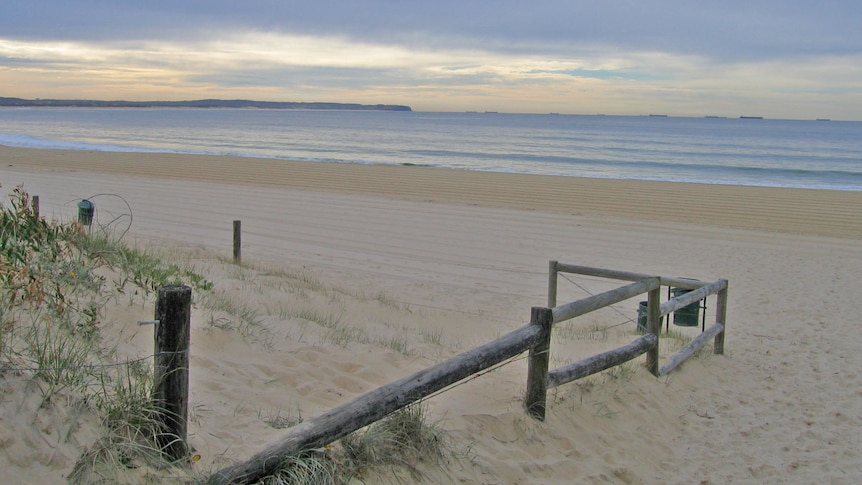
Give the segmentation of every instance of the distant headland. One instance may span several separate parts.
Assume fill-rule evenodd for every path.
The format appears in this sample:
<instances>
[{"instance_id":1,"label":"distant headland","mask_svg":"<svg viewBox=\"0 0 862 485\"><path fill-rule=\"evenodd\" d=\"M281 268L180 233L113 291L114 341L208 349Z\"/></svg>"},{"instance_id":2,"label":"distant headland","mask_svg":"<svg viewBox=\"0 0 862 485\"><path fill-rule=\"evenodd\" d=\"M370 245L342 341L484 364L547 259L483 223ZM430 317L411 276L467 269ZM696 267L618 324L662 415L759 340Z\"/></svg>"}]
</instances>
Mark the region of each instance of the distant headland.
<instances>
[{"instance_id":1,"label":"distant headland","mask_svg":"<svg viewBox=\"0 0 862 485\"><path fill-rule=\"evenodd\" d=\"M113 101L68 99L28 99L4 97L0 97L0 106L9 107L77 107L100 108L151 108L155 107L196 108L242 108L275 109L339 110L368 110L391 111L412 111L411 107L402 105L390 105L382 104L370 105L351 103L317 102L282 102L272 101L234 100L209 99L185 101L131 101L117 100Z\"/></svg>"}]
</instances>

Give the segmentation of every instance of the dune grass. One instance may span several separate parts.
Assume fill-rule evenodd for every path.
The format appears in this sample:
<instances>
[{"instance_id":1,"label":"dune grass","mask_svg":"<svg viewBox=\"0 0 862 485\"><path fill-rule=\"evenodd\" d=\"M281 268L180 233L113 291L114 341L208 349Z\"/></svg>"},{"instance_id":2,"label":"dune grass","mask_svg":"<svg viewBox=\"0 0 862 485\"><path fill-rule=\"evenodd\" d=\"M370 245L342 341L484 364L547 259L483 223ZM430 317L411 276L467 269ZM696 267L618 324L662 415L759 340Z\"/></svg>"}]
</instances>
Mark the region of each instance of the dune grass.
<instances>
[{"instance_id":1,"label":"dune grass","mask_svg":"<svg viewBox=\"0 0 862 485\"><path fill-rule=\"evenodd\" d=\"M398 483L398 473L404 471L414 480L421 480L423 467L442 465L454 452L446 431L435 422L430 422L426 406L420 403L406 407L367 427L342 438L340 442L317 450L311 450L296 456L285 457L275 472L258 482L263 485L300 484L338 485L352 483L379 483L387 481L387 475Z\"/></svg>"},{"instance_id":2,"label":"dune grass","mask_svg":"<svg viewBox=\"0 0 862 485\"><path fill-rule=\"evenodd\" d=\"M187 465L194 457L172 464L159 447L160 426L152 396L155 385L151 357L124 357L103 333L106 306L128 296L130 300L152 303L160 287L172 284L192 285L198 306L211 314L210 327L234 332L266 342L275 338L267 325L268 316L246 302L233 298L229 292L220 291L189 263L176 258L169 261L152 249L129 247L122 238L125 233L110 227L84 227L79 222L51 223L40 217L28 194L18 186L0 210L0 379L36 395L35 414L57 406L73 406L76 413L99 425L67 476L69 483L193 483L206 478L196 477ZM417 474L416 463L443 455L443 434L435 424L429 424L423 408L412 407L343 440L343 444L285 459L283 470L263 483L347 483L367 475L373 468L403 467ZM317 325L326 330L329 343L345 346L354 341L381 345L406 353L409 343L399 335L375 341L342 321L343 310L320 310L310 305L276 309L281 316ZM320 293L337 302L338 295L356 297L323 284L306 271L259 270L278 281L278 288L289 293ZM295 412L276 411L260 417L270 426L282 429L302 422L298 404ZM402 308L381 292L372 298L392 308ZM258 285L257 277L238 269L238 277ZM74 424L65 433L65 441L78 425Z\"/></svg>"}]
</instances>

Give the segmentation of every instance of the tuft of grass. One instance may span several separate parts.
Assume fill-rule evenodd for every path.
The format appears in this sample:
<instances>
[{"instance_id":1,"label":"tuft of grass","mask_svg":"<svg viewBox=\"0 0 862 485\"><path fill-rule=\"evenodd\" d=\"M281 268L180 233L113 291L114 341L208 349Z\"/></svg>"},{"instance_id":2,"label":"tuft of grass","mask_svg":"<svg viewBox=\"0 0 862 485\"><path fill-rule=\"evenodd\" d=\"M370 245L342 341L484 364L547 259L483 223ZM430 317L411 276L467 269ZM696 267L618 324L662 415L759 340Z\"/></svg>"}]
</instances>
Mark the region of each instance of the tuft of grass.
<instances>
[{"instance_id":1,"label":"tuft of grass","mask_svg":"<svg viewBox=\"0 0 862 485\"><path fill-rule=\"evenodd\" d=\"M269 426L275 429L286 429L297 425L303 422L301 410L297 404L295 411L296 412L288 411L286 415L282 415L282 410L278 409L271 411L265 416L259 411L257 417Z\"/></svg>"},{"instance_id":2,"label":"tuft of grass","mask_svg":"<svg viewBox=\"0 0 862 485\"><path fill-rule=\"evenodd\" d=\"M377 293L374 299L384 305L393 308L397 310L404 310L404 305L399 302L386 293L382 291Z\"/></svg>"},{"instance_id":3,"label":"tuft of grass","mask_svg":"<svg viewBox=\"0 0 862 485\"><path fill-rule=\"evenodd\" d=\"M373 343L398 352L405 356L410 356L412 352L408 341L406 337L397 335L386 338L378 336L374 338Z\"/></svg>"},{"instance_id":4,"label":"tuft of grass","mask_svg":"<svg viewBox=\"0 0 862 485\"><path fill-rule=\"evenodd\" d=\"M278 466L277 471L259 481L257 485L339 485L347 483L340 478L337 466L330 456L324 451L315 450L294 456L288 456L282 459Z\"/></svg>"},{"instance_id":5,"label":"tuft of grass","mask_svg":"<svg viewBox=\"0 0 862 485\"><path fill-rule=\"evenodd\" d=\"M93 378L89 360L94 351L92 343L60 328L47 325L31 325L23 338L25 345L20 354L26 356L34 372L34 381L44 384L42 388L43 400L48 401L56 393L66 389L77 391L84 391Z\"/></svg>"},{"instance_id":6,"label":"tuft of grass","mask_svg":"<svg viewBox=\"0 0 862 485\"><path fill-rule=\"evenodd\" d=\"M207 324L208 328L216 328L227 331L235 331L245 338L254 338L268 346L272 343L274 336L271 330L267 327L259 310L254 306L246 302L239 302L223 292L211 292L205 294L200 303L211 313Z\"/></svg>"},{"instance_id":7,"label":"tuft of grass","mask_svg":"<svg viewBox=\"0 0 862 485\"><path fill-rule=\"evenodd\" d=\"M451 451L445 431L436 423L429 422L426 405L420 403L408 406L373 424L365 429L349 435L340 441L346 457L346 464L353 477L361 479L370 470L391 467L408 470L415 480L421 477L420 464L439 465Z\"/></svg>"},{"instance_id":8,"label":"tuft of grass","mask_svg":"<svg viewBox=\"0 0 862 485\"><path fill-rule=\"evenodd\" d=\"M425 328L419 330L424 342L436 345L442 345L443 339L443 333L442 329L423 329Z\"/></svg>"},{"instance_id":9,"label":"tuft of grass","mask_svg":"<svg viewBox=\"0 0 862 485\"><path fill-rule=\"evenodd\" d=\"M151 368L142 359L126 365L112 368L114 372L104 372L99 375L100 381L95 390L86 396L87 401L92 402L103 418L104 433L79 458L69 476L69 483L76 484L101 483L140 483L142 474L151 471L157 476L163 476L174 464L167 461L158 439L164 434L161 422L156 418L160 413L152 398L155 384Z\"/></svg>"},{"instance_id":10,"label":"tuft of grass","mask_svg":"<svg viewBox=\"0 0 862 485\"><path fill-rule=\"evenodd\" d=\"M358 341L366 344L368 339L366 334L357 328L351 327L342 322L340 322L329 328L329 331L323 340L339 347L346 348L350 343Z\"/></svg>"},{"instance_id":11,"label":"tuft of grass","mask_svg":"<svg viewBox=\"0 0 862 485\"><path fill-rule=\"evenodd\" d=\"M587 325L579 324L580 322L573 320L560 325L560 326L554 329L552 336L556 341L579 340L606 341L609 337L609 329L607 325L601 322L593 322Z\"/></svg>"},{"instance_id":12,"label":"tuft of grass","mask_svg":"<svg viewBox=\"0 0 862 485\"><path fill-rule=\"evenodd\" d=\"M606 381L629 382L635 374L637 369L631 362L625 362L621 364L610 368L601 373L605 377Z\"/></svg>"},{"instance_id":13,"label":"tuft of grass","mask_svg":"<svg viewBox=\"0 0 862 485\"><path fill-rule=\"evenodd\" d=\"M385 474L394 474L397 481L397 471L406 470L414 480L422 480L422 466L439 466L449 455L454 456L447 434L436 422L429 422L426 405L414 403L369 426L341 439L340 446L330 445L323 448L284 458L275 472L257 483L264 485L301 484L325 484L337 485L360 482L365 483L375 483Z\"/></svg>"},{"instance_id":14,"label":"tuft of grass","mask_svg":"<svg viewBox=\"0 0 862 485\"><path fill-rule=\"evenodd\" d=\"M678 330L670 330L660 335L660 347L662 354L666 354L669 355L677 351L691 341L693 337L685 333Z\"/></svg>"},{"instance_id":15,"label":"tuft of grass","mask_svg":"<svg viewBox=\"0 0 862 485\"><path fill-rule=\"evenodd\" d=\"M323 312L311 307L305 307L298 310L291 315L294 318L305 320L315 323L323 327L331 329L337 328L342 324L341 320L346 310L342 305L337 312L329 311Z\"/></svg>"}]
</instances>

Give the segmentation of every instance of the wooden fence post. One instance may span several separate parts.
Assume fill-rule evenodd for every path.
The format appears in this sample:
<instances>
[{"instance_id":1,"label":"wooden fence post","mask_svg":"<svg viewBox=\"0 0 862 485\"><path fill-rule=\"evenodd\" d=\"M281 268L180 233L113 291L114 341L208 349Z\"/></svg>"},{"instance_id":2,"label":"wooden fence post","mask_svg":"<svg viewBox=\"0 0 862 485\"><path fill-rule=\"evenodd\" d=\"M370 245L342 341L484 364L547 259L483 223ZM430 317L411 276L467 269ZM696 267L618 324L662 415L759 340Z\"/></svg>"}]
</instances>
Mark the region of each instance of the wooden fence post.
<instances>
[{"instance_id":1,"label":"wooden fence post","mask_svg":"<svg viewBox=\"0 0 862 485\"><path fill-rule=\"evenodd\" d=\"M549 355L553 317L553 313L550 308L534 307L531 310L531 325L537 325L541 327L542 332L538 343L529 350L528 373L525 407L531 416L541 421L545 420L549 363Z\"/></svg>"},{"instance_id":2,"label":"wooden fence post","mask_svg":"<svg viewBox=\"0 0 862 485\"><path fill-rule=\"evenodd\" d=\"M235 264L241 265L241 220L233 220L233 258Z\"/></svg>"},{"instance_id":3,"label":"wooden fence post","mask_svg":"<svg viewBox=\"0 0 862 485\"><path fill-rule=\"evenodd\" d=\"M155 314L156 323L155 336L155 382L154 399L161 427L158 437L162 451L174 461L187 457L187 433L189 366L191 288L183 285L172 285L159 288Z\"/></svg>"},{"instance_id":4,"label":"wooden fence post","mask_svg":"<svg viewBox=\"0 0 862 485\"><path fill-rule=\"evenodd\" d=\"M659 361L659 346L662 317L661 316L660 287L648 292L647 325L647 333L655 335L656 339L656 343L654 347L647 352L647 368L656 377L660 376Z\"/></svg>"},{"instance_id":5,"label":"wooden fence post","mask_svg":"<svg viewBox=\"0 0 862 485\"><path fill-rule=\"evenodd\" d=\"M557 267L557 260L553 260L549 262L548 298L548 307L552 308L556 307L557 293L558 272Z\"/></svg>"},{"instance_id":6,"label":"wooden fence post","mask_svg":"<svg viewBox=\"0 0 862 485\"><path fill-rule=\"evenodd\" d=\"M34 216L38 219L40 215L40 197L37 195L33 195L31 201L32 213L33 211Z\"/></svg>"},{"instance_id":7,"label":"wooden fence post","mask_svg":"<svg viewBox=\"0 0 862 485\"><path fill-rule=\"evenodd\" d=\"M724 354L724 343L727 323L726 320L728 293L728 284L726 279L725 282L725 287L718 292L716 310L716 322L721 323L725 328L715 336L714 343L714 353L720 355Z\"/></svg>"}]
</instances>

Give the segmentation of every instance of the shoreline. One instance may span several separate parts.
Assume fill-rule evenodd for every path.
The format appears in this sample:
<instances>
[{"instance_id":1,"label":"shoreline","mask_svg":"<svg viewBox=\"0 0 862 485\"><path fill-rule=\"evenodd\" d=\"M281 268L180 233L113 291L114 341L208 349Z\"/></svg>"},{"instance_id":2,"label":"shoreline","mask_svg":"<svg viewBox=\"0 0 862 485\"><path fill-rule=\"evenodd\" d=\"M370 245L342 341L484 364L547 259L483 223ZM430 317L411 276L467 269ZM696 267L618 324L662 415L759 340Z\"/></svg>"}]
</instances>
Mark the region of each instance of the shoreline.
<instances>
[{"instance_id":1,"label":"shoreline","mask_svg":"<svg viewBox=\"0 0 862 485\"><path fill-rule=\"evenodd\" d=\"M244 157L133 152L114 152L21 148L0 145L0 161L5 169L58 173L81 172L207 182L332 193L380 196L395 199L535 211L599 218L616 218L643 221L684 223L769 232L862 240L862 192L807 189L587 178L475 171L404 165L377 165L341 164Z\"/></svg>"}]
</instances>

